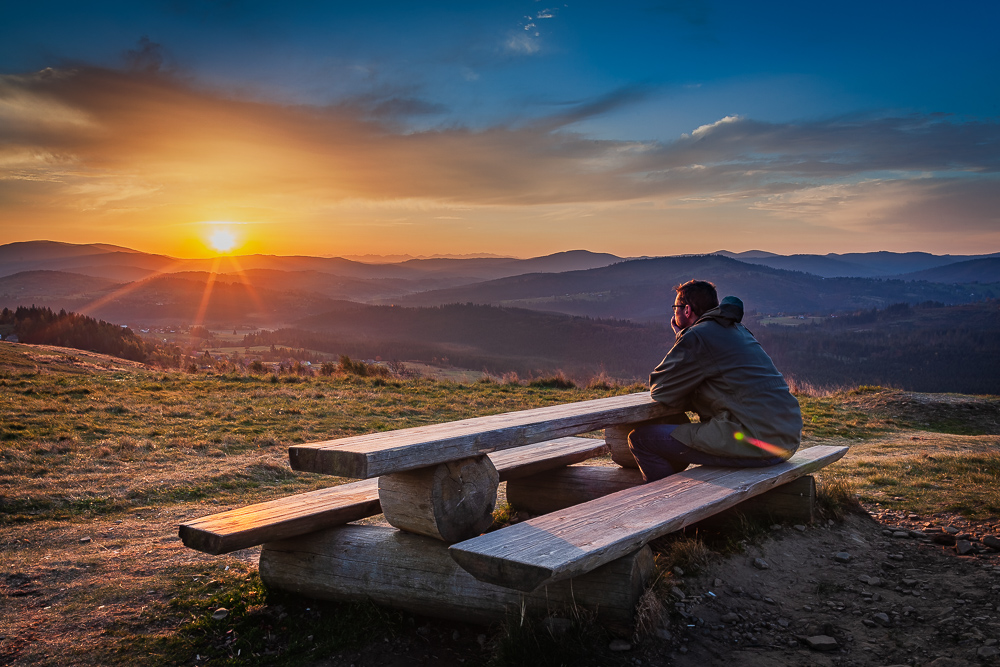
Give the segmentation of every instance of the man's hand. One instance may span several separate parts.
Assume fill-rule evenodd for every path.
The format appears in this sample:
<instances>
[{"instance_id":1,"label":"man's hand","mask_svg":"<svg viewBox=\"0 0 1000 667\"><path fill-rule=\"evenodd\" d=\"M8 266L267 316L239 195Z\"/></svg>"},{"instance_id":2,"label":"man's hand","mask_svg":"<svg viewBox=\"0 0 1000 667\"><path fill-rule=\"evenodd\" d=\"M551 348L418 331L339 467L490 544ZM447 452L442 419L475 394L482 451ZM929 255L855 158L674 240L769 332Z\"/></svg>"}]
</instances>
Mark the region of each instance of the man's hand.
<instances>
[{"instance_id":1,"label":"man's hand","mask_svg":"<svg viewBox=\"0 0 1000 667\"><path fill-rule=\"evenodd\" d=\"M673 330L676 336L682 329L677 325L677 324L674 317L671 317L670 323Z\"/></svg>"}]
</instances>

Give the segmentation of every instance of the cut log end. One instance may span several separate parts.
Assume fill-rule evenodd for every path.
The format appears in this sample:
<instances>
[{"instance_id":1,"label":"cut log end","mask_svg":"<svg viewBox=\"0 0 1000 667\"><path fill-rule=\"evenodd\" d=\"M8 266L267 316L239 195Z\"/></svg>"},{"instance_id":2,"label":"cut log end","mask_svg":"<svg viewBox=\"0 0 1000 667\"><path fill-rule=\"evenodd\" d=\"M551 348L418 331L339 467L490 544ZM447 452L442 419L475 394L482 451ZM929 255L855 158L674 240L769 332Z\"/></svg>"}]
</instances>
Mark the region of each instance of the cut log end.
<instances>
[{"instance_id":1,"label":"cut log end","mask_svg":"<svg viewBox=\"0 0 1000 667\"><path fill-rule=\"evenodd\" d=\"M379 494L383 512L388 522L399 529L449 542L458 542L480 534L491 525L493 511L496 505L499 474L488 456L483 455L402 473L379 477Z\"/></svg>"}]
</instances>

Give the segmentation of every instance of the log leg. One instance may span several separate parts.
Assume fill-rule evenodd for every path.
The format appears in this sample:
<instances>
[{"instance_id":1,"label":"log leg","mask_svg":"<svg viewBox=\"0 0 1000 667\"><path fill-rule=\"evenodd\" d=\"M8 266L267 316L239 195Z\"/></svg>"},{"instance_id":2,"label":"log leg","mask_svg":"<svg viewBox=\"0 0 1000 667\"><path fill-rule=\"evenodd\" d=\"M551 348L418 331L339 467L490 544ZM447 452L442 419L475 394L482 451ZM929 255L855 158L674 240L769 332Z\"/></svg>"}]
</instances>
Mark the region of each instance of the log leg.
<instances>
[{"instance_id":1,"label":"log leg","mask_svg":"<svg viewBox=\"0 0 1000 667\"><path fill-rule=\"evenodd\" d=\"M258 568L266 586L314 598L347 601L370 601L424 615L485 624L501 620L509 613L519 613L522 607L531 614L543 614L568 610L577 605L595 612L603 622L626 627L631 626L636 605L654 570L652 552L647 547L576 578L552 584L532 593L526 593L478 581L450 558L447 545L440 541L384 527L346 525L287 540L264 544Z\"/></svg>"},{"instance_id":2,"label":"log leg","mask_svg":"<svg viewBox=\"0 0 1000 667\"><path fill-rule=\"evenodd\" d=\"M498 472L488 456L482 455L407 472L384 475L379 478L379 497L384 515L390 524L400 529L452 543L475 537L491 525L493 511L496 505L499 480Z\"/></svg>"},{"instance_id":3,"label":"log leg","mask_svg":"<svg viewBox=\"0 0 1000 667\"><path fill-rule=\"evenodd\" d=\"M740 515L753 520L786 521L790 523L807 524L812 523L814 516L816 494L814 477L808 475L796 479L756 496L750 498L700 523L704 526L722 526Z\"/></svg>"},{"instance_id":4,"label":"log leg","mask_svg":"<svg viewBox=\"0 0 1000 667\"><path fill-rule=\"evenodd\" d=\"M620 466L628 468L639 468L637 463L628 445L628 435L631 431L640 426L656 424L682 424L690 421L684 413L635 423L612 426L605 429L605 441L611 453L612 460Z\"/></svg>"},{"instance_id":5,"label":"log leg","mask_svg":"<svg viewBox=\"0 0 1000 667\"><path fill-rule=\"evenodd\" d=\"M560 469L547 471L527 477L507 481L506 493L508 502L515 508L537 515L556 511L644 483L639 469L603 466L573 465Z\"/></svg>"}]
</instances>

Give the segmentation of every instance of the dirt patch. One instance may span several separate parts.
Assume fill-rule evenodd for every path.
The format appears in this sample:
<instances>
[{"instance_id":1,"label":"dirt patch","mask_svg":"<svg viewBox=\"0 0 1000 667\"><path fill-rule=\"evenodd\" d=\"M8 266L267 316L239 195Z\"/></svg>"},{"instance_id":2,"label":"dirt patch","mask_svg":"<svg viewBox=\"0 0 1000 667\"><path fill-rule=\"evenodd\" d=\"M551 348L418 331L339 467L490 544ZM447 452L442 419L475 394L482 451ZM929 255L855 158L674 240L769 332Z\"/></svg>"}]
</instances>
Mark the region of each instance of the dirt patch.
<instances>
[{"instance_id":1,"label":"dirt patch","mask_svg":"<svg viewBox=\"0 0 1000 667\"><path fill-rule=\"evenodd\" d=\"M932 536L949 534L947 526L959 536L996 532L999 526L990 522L974 524L949 516L922 517L887 513L874 517L851 516L841 524L794 528L785 525L773 531L773 536L740 555L716 562L697 576L682 578L683 599L673 599L671 640L639 646L636 654L657 664L699 665L738 661L742 665L794 665L817 664L870 665L905 664L971 664L995 661L1000 649L1000 554L993 552L959 557L953 547L934 543Z\"/></svg>"}]
</instances>

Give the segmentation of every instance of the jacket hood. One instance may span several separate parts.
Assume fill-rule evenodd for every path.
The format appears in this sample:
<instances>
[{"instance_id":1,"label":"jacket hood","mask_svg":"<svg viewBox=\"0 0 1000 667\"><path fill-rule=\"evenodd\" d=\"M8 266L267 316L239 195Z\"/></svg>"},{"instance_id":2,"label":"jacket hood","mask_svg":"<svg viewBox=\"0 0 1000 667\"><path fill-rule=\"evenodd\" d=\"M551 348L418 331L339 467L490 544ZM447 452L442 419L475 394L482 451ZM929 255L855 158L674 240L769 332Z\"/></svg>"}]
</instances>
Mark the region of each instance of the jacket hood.
<instances>
[{"instance_id":1,"label":"jacket hood","mask_svg":"<svg viewBox=\"0 0 1000 667\"><path fill-rule=\"evenodd\" d=\"M741 322L744 314L744 304L740 299L734 296L726 296L722 300L719 306L703 314L698 321L713 320L724 326L729 326Z\"/></svg>"}]
</instances>

